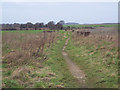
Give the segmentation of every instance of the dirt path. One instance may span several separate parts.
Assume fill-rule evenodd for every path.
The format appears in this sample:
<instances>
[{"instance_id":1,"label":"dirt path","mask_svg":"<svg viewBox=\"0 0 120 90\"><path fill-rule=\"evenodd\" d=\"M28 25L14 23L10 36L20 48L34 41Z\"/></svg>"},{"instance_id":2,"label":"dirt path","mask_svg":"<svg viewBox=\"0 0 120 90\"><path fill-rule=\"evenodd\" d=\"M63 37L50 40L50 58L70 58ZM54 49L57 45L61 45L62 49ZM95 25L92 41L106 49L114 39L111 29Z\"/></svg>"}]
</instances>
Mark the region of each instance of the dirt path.
<instances>
[{"instance_id":1,"label":"dirt path","mask_svg":"<svg viewBox=\"0 0 120 90\"><path fill-rule=\"evenodd\" d=\"M70 38L69 37L66 41L64 46L62 50L63 50L62 53L62 54L64 57L68 65L69 69L73 76L77 79L80 84L80 88L84 88L88 86L86 84L85 81L85 74L81 71L83 70L79 70L81 69L73 62L72 61L68 56L66 52L64 50L66 47Z\"/></svg>"}]
</instances>

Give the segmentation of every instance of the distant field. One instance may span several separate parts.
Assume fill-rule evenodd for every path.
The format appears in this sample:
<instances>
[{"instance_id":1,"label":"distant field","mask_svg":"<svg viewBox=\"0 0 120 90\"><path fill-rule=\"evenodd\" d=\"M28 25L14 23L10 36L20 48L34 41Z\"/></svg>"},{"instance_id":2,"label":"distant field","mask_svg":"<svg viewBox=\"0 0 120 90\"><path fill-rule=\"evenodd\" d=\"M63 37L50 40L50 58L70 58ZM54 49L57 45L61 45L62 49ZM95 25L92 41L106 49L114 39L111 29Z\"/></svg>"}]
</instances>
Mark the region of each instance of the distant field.
<instances>
[{"instance_id":1,"label":"distant field","mask_svg":"<svg viewBox=\"0 0 120 90\"><path fill-rule=\"evenodd\" d=\"M54 31L52 30L15 30L11 31L13 30L10 30L6 31L2 31L2 34L11 32L12 33L37 33L45 31ZM60 32L65 32L61 30L60 30Z\"/></svg>"},{"instance_id":2,"label":"distant field","mask_svg":"<svg viewBox=\"0 0 120 90\"><path fill-rule=\"evenodd\" d=\"M14 31L8 30L10 31L2 31L2 34L9 32L14 32L27 33L36 33L44 31L42 30L12 30Z\"/></svg>"},{"instance_id":3,"label":"distant field","mask_svg":"<svg viewBox=\"0 0 120 90\"><path fill-rule=\"evenodd\" d=\"M64 27L69 27L67 26L74 27L103 27L101 26L108 27L117 27L119 25L117 24L92 24L86 25L82 25L78 24L80 25L64 25Z\"/></svg>"}]
</instances>

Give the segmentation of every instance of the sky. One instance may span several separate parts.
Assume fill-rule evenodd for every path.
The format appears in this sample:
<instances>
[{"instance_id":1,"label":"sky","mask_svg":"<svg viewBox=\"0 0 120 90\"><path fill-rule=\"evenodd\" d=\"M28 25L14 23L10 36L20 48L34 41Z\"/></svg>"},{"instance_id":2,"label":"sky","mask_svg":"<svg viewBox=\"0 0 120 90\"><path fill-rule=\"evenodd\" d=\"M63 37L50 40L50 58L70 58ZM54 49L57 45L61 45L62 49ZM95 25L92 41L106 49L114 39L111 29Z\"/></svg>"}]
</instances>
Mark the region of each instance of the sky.
<instances>
[{"instance_id":1,"label":"sky","mask_svg":"<svg viewBox=\"0 0 120 90\"><path fill-rule=\"evenodd\" d=\"M1 0L1 2L119 2L119 0Z\"/></svg>"},{"instance_id":2,"label":"sky","mask_svg":"<svg viewBox=\"0 0 120 90\"><path fill-rule=\"evenodd\" d=\"M86 24L101 23L117 23L118 21L118 3L116 2L2 2L2 23L22 23L33 22L31 23L41 22L48 23L49 21L53 21L57 22L61 20L63 20L66 22L74 22L82 24Z\"/></svg>"}]
</instances>

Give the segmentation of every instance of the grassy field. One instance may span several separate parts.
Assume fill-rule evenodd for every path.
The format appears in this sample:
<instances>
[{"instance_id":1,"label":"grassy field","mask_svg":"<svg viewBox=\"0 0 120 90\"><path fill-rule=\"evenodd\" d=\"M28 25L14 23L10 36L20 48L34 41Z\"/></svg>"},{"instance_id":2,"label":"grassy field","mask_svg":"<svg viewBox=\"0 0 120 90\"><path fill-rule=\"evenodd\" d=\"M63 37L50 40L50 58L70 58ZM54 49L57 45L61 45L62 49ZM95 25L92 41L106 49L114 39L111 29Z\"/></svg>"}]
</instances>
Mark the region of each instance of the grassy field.
<instances>
[{"instance_id":1,"label":"grassy field","mask_svg":"<svg viewBox=\"0 0 120 90\"><path fill-rule=\"evenodd\" d=\"M67 67L67 65L61 53L62 52L62 48L65 42L65 41L68 37L68 36L67 32L62 31L53 33L51 34L48 33L46 38L48 39L43 41L45 42L45 44L43 53L40 52L38 56L30 55L36 52L35 51L39 46L39 44L44 42L40 41L42 40L38 40L41 36L42 39L43 34L41 32L36 34L34 31L31 31L27 33L26 32L26 31L21 31L24 32L26 33L22 33L20 32L14 32L16 33L10 32L4 32L3 37L3 54L2 58L3 78L3 84L2 82L3 88L61 88L66 87L70 88L75 87L79 87L79 84L78 84L76 79L72 76ZM52 41L55 43L51 43L50 46L51 47L48 47L50 39L49 41L49 39L53 37L54 35L56 38L56 40ZM29 46L25 47L26 44L31 44L32 42L32 46L30 48ZM36 36L40 36L37 40L36 40ZM23 51L23 46L26 49L24 50ZM37 43L39 41L40 43ZM48 36L51 35L53 36Z\"/></svg>"},{"instance_id":2,"label":"grassy field","mask_svg":"<svg viewBox=\"0 0 120 90\"><path fill-rule=\"evenodd\" d=\"M94 24L84 25L80 24L82 25L64 25L64 27L69 27L67 26L74 27L102 27L100 26L109 27L118 27L118 24Z\"/></svg>"},{"instance_id":3,"label":"grassy field","mask_svg":"<svg viewBox=\"0 0 120 90\"><path fill-rule=\"evenodd\" d=\"M118 54L117 49L118 51L117 42L117 36L112 40L110 40L106 38L102 39L103 35L100 35L100 38L98 35L93 37L92 35L89 37L87 37L77 36L74 32L73 35L70 40L66 49L66 51L69 55L72 60L85 72L87 79L88 87L101 88L117 88L118 86Z\"/></svg>"},{"instance_id":4,"label":"grassy field","mask_svg":"<svg viewBox=\"0 0 120 90\"><path fill-rule=\"evenodd\" d=\"M72 61L76 63L85 74L86 76L86 82L88 85L88 87L95 88L117 88L118 78L118 52L117 54L118 49L117 44L118 41L116 33L109 33L110 28L106 29L106 28L101 32L103 33L99 33L99 30L93 34L89 36L82 36L78 34L75 32L67 31L63 31L49 32L43 33L42 30L18 31L3 31L2 34L2 67L3 80L2 84L3 88L79 88L80 86L76 78L73 77L69 70L67 63L66 63L64 58L62 55L62 49L64 45L66 40L70 37L70 39L67 45L65 50L68 54ZM104 30L108 30L108 33L104 33Z\"/></svg>"},{"instance_id":5,"label":"grassy field","mask_svg":"<svg viewBox=\"0 0 120 90\"><path fill-rule=\"evenodd\" d=\"M14 30L12 31L2 31L2 34L7 33L18 33L16 32L21 33L37 33L45 31L43 30L17 30L19 31ZM47 29L46 31L48 31ZM49 29L49 31L50 31L50 30Z\"/></svg>"}]
</instances>

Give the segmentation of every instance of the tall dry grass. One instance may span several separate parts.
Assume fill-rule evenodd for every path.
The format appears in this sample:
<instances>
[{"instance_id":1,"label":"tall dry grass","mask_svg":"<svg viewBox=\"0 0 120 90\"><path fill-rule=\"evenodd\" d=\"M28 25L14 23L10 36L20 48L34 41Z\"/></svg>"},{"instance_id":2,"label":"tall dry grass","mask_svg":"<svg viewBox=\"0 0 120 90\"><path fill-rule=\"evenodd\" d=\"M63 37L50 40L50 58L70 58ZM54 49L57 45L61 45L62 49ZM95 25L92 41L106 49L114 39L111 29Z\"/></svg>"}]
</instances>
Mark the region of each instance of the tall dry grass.
<instances>
[{"instance_id":1,"label":"tall dry grass","mask_svg":"<svg viewBox=\"0 0 120 90\"><path fill-rule=\"evenodd\" d=\"M81 43L86 44L99 45L101 43L102 45L103 42L101 41L108 42L113 42L114 44L113 45L114 47L118 47L118 33L117 28L113 28L109 27L111 28L107 28L101 29L99 31L99 27L98 29L88 30L89 31L85 30L78 31L80 32L90 32L90 34L88 36L80 35L80 33L74 32L72 32L72 38L73 38L75 42L79 44L79 43L83 44Z\"/></svg>"},{"instance_id":2,"label":"tall dry grass","mask_svg":"<svg viewBox=\"0 0 120 90\"><path fill-rule=\"evenodd\" d=\"M4 32L2 36L2 64L3 68L2 69L3 74L2 81L3 79L2 86L3 87L7 87L9 88L15 84L15 83L20 85L18 86L29 87L33 87L35 83L36 82L40 80L38 79L42 79L38 76L35 77L37 78L33 78L34 75L38 75L44 72L40 72L43 70L49 73L47 67L44 67L43 62L47 60L49 58L47 55L47 50L45 49L48 49L54 45L57 41L58 39L62 39L62 37L63 37L61 33L53 31L35 32L31 33L27 32L25 33L21 32L17 31L19 32Z\"/></svg>"},{"instance_id":3,"label":"tall dry grass","mask_svg":"<svg viewBox=\"0 0 120 90\"><path fill-rule=\"evenodd\" d=\"M114 28L114 29L110 31L108 29L106 32L106 29L98 31L93 32L95 31L90 32L90 35L86 36L81 35L76 32L72 32L72 38L74 42L74 44L78 47L86 46L84 47L86 47L86 51L91 52L90 55L91 55L97 52L100 52L100 56L99 54L101 60L103 60L103 63L105 59L107 63L104 64L109 66L112 65L113 65L113 64L117 66L117 63L115 63L119 61L117 61L118 55L118 33L116 31L118 30ZM109 60L110 59L112 60Z\"/></svg>"},{"instance_id":4,"label":"tall dry grass","mask_svg":"<svg viewBox=\"0 0 120 90\"><path fill-rule=\"evenodd\" d=\"M3 63L7 63L9 67L12 67L18 65L16 66L21 65L19 66L23 65L30 64L32 63L33 65L33 62L40 61L40 62L44 61L47 57L44 51L44 49L46 49L50 47L57 41L57 37L60 35L56 33L58 32L50 32L34 33L27 33L13 32L15 33L11 32L6 32L8 33L4 33L2 37L2 41L3 41L2 43L3 47L2 45L3 51L2 49L3 54L2 56L4 60L3 59Z\"/></svg>"}]
</instances>

